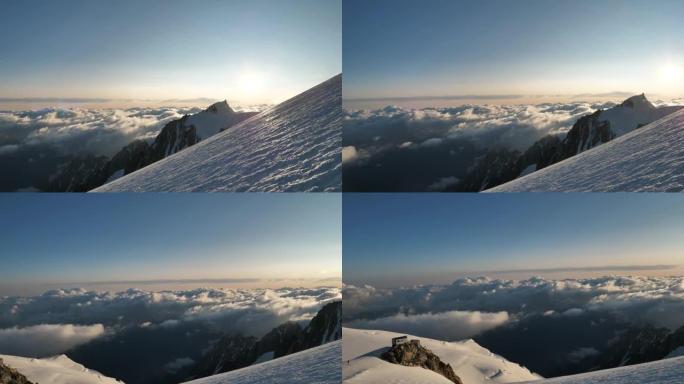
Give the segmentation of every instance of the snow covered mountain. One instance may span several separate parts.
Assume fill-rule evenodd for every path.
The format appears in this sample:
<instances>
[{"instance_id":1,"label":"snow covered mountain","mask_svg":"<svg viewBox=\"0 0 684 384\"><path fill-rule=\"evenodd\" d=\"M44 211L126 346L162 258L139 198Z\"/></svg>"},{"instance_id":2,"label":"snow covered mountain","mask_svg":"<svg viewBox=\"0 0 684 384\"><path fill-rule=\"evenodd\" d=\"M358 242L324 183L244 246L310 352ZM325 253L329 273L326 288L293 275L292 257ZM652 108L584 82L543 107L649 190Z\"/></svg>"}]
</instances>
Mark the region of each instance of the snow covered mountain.
<instances>
[{"instance_id":1,"label":"snow covered mountain","mask_svg":"<svg viewBox=\"0 0 684 384\"><path fill-rule=\"evenodd\" d=\"M122 384L122 382L112 378L104 376L98 372L85 368L84 366L73 361L64 355L41 359L20 357L5 355L0 355L0 360L7 366L17 371L28 379L32 384Z\"/></svg>"},{"instance_id":2,"label":"snow covered mountain","mask_svg":"<svg viewBox=\"0 0 684 384\"><path fill-rule=\"evenodd\" d=\"M677 357L641 364L603 370L581 374L529 382L540 384L676 384L684 382L684 357Z\"/></svg>"},{"instance_id":3,"label":"snow covered mountain","mask_svg":"<svg viewBox=\"0 0 684 384\"><path fill-rule=\"evenodd\" d=\"M341 136L342 106L341 102L342 76L338 75L299 95L186 149L133 173L113 181L94 190L100 192L129 191L197 191L206 192L229 191L336 191L341 189Z\"/></svg>"},{"instance_id":4,"label":"snow covered mountain","mask_svg":"<svg viewBox=\"0 0 684 384\"><path fill-rule=\"evenodd\" d=\"M342 352L342 341L338 340L324 345L280 358L233 371L187 382L194 384L226 384L230 383L251 384L339 384L341 376L340 367L341 363L340 356Z\"/></svg>"},{"instance_id":5,"label":"snow covered mountain","mask_svg":"<svg viewBox=\"0 0 684 384\"><path fill-rule=\"evenodd\" d=\"M344 382L349 384L360 383L366 384L391 382L404 384L433 383L454 384L443 376L430 370L418 367L409 367L390 363L380 358L381 354L390 348L392 338L405 335L391 332L345 328L343 330L342 373ZM472 340L456 342L449 342L409 336L410 339L419 339L421 344L430 350L444 362L450 364L452 369L464 384L476 384L509 383L541 379L541 377L520 366L492 353Z\"/></svg>"},{"instance_id":6,"label":"snow covered mountain","mask_svg":"<svg viewBox=\"0 0 684 384\"><path fill-rule=\"evenodd\" d=\"M614 191L627 192L671 192L684 190L684 110L680 110L643 127L633 131L607 143L525 176L488 190L488 192L525 192L529 191L544 192L610 192Z\"/></svg>"},{"instance_id":7,"label":"snow covered mountain","mask_svg":"<svg viewBox=\"0 0 684 384\"><path fill-rule=\"evenodd\" d=\"M579 154L583 152L602 145L673 113L681 109L681 106L670 106L656 107L646 99L645 95L641 94L629 98L620 104L605 110L599 110L589 115L584 116L578 119L564 137L557 135L547 135L536 142L523 153L505 148L492 149L473 168L458 188L467 191L480 191L495 187L518 177L522 177Z\"/></svg>"},{"instance_id":8,"label":"snow covered mountain","mask_svg":"<svg viewBox=\"0 0 684 384\"><path fill-rule=\"evenodd\" d=\"M125 146L109 159L104 156L85 156L77 157L59 166L58 171L50 177L48 185L42 187L44 191L64 192L83 192L100 186L144 167L189 147L257 114L256 112L236 112L224 101L215 103L201 112L183 117L169 122L165 125L151 143L141 140L136 140Z\"/></svg>"}]
</instances>

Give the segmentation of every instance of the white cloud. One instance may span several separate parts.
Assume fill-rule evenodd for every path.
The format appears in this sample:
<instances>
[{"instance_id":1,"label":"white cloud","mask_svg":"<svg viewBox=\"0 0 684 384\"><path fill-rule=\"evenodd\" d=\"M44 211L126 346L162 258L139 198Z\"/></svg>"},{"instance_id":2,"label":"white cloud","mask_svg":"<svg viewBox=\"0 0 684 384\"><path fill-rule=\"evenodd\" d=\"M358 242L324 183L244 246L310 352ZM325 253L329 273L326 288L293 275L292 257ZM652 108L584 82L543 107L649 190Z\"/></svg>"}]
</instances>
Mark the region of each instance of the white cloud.
<instances>
[{"instance_id":1,"label":"white cloud","mask_svg":"<svg viewBox=\"0 0 684 384\"><path fill-rule=\"evenodd\" d=\"M428 190L433 191L443 191L448 187L454 185L455 185L460 181L459 178L453 177L454 176L451 176L447 177L441 178L432 184L428 186Z\"/></svg>"},{"instance_id":2,"label":"white cloud","mask_svg":"<svg viewBox=\"0 0 684 384\"><path fill-rule=\"evenodd\" d=\"M35 357L42 357L55 355L63 353L70 349L88 342L104 335L105 329L102 324L84 325L62 324L41 324L33 326L0 329L0 353L4 354Z\"/></svg>"},{"instance_id":3,"label":"white cloud","mask_svg":"<svg viewBox=\"0 0 684 384\"><path fill-rule=\"evenodd\" d=\"M164 370L170 373L175 373L182 369L183 368L191 365L195 363L196 362L192 359L188 357L181 357L183 358L178 358L164 365Z\"/></svg>"},{"instance_id":4,"label":"white cloud","mask_svg":"<svg viewBox=\"0 0 684 384\"><path fill-rule=\"evenodd\" d=\"M346 146L342 148L342 163L344 164L349 163L355 161L358 157L358 153L355 147L353 146Z\"/></svg>"},{"instance_id":5,"label":"white cloud","mask_svg":"<svg viewBox=\"0 0 684 384\"><path fill-rule=\"evenodd\" d=\"M609 276L600 278L555 280L536 277L525 280L507 280L486 278L460 279L449 285L422 286L387 289L381 289L369 286L346 285L344 289L344 316L347 321L384 317L396 313L398 308L411 313L435 313L451 311L475 311L494 312L505 311L511 314L558 316L580 316L593 313L609 313L626 321L637 323L647 322L656 326L674 329L684 325L684 277L673 277Z\"/></svg>"},{"instance_id":6,"label":"white cloud","mask_svg":"<svg viewBox=\"0 0 684 384\"><path fill-rule=\"evenodd\" d=\"M360 320L351 322L347 325L353 328L372 329L377 329L410 334L430 338L452 340L461 340L473 337L483 332L505 324L509 319L508 313L504 312L490 313L475 311L449 311L437 313L411 314L398 314L371 320Z\"/></svg>"},{"instance_id":7,"label":"white cloud","mask_svg":"<svg viewBox=\"0 0 684 384\"><path fill-rule=\"evenodd\" d=\"M4 145L0 146L0 155L7 154L9 154L15 152L19 149L19 146L14 144L6 144L8 145Z\"/></svg>"},{"instance_id":8,"label":"white cloud","mask_svg":"<svg viewBox=\"0 0 684 384\"><path fill-rule=\"evenodd\" d=\"M176 327L185 322L200 321L226 333L242 333L260 336L286 321L310 320L325 303L341 299L341 289L334 287L323 287L314 289L294 288L270 289L216 289L206 288L190 290L154 292L135 289L119 292L98 292L79 289L54 290L35 297L0 297L0 328L29 327L44 324L77 324L90 325L101 324L113 332L129 327L144 328L165 327Z\"/></svg>"},{"instance_id":9,"label":"white cloud","mask_svg":"<svg viewBox=\"0 0 684 384\"><path fill-rule=\"evenodd\" d=\"M65 153L80 154L111 155L130 142L137 139L146 140L153 139L167 122L182 117L184 114L198 112L199 108L180 108L169 107L165 108L99 109L73 109L49 108L33 111L20 111L0 112L0 131L1 135L0 148L12 148L13 152L25 146L48 146Z\"/></svg>"},{"instance_id":10,"label":"white cloud","mask_svg":"<svg viewBox=\"0 0 684 384\"><path fill-rule=\"evenodd\" d=\"M582 360L587 357L595 356L599 354L599 351L592 347L583 347L572 351L568 355L568 360L572 362L578 362Z\"/></svg>"}]
</instances>

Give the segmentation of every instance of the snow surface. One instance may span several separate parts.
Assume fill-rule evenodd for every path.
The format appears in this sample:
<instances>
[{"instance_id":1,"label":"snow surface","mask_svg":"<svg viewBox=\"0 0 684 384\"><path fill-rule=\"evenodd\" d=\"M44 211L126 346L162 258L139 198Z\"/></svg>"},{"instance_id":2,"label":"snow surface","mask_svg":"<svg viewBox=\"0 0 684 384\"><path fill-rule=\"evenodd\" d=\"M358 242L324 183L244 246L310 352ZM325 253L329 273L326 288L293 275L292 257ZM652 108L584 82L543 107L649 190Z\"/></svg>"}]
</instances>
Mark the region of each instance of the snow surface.
<instances>
[{"instance_id":1,"label":"snow surface","mask_svg":"<svg viewBox=\"0 0 684 384\"><path fill-rule=\"evenodd\" d=\"M341 134L342 106L341 101L342 79L340 74L295 97L173 155L93 190L99 192L132 191L144 192L148 191L207 192L232 191L337 191L341 189Z\"/></svg>"},{"instance_id":2,"label":"snow surface","mask_svg":"<svg viewBox=\"0 0 684 384\"><path fill-rule=\"evenodd\" d=\"M341 376L340 367L340 358L342 347L341 340L327 344L256 365L229 372L207 377L189 382L193 384L226 384L230 383L253 384L339 384Z\"/></svg>"},{"instance_id":3,"label":"snow surface","mask_svg":"<svg viewBox=\"0 0 684 384\"><path fill-rule=\"evenodd\" d=\"M647 363L616 368L581 374L561 377L539 381L534 381L535 384L681 384L684 380L684 357L665 359Z\"/></svg>"},{"instance_id":4,"label":"snow surface","mask_svg":"<svg viewBox=\"0 0 684 384\"><path fill-rule=\"evenodd\" d=\"M111 384L121 384L122 382L112 378L103 375L96 371L85 368L84 366L73 361L63 354L55 357L41 359L20 357L7 355L0 355L5 365L15 369L26 377L29 381L39 384L94 384L98 383Z\"/></svg>"},{"instance_id":5,"label":"snow surface","mask_svg":"<svg viewBox=\"0 0 684 384\"><path fill-rule=\"evenodd\" d=\"M680 110L654 122L609 142L533 173L488 190L486 192L672 192L684 191L684 110Z\"/></svg>"},{"instance_id":6,"label":"snow surface","mask_svg":"<svg viewBox=\"0 0 684 384\"><path fill-rule=\"evenodd\" d=\"M252 364L257 364L272 360L273 360L274 355L274 351L270 351L264 353L256 359L256 361Z\"/></svg>"},{"instance_id":7,"label":"snow surface","mask_svg":"<svg viewBox=\"0 0 684 384\"><path fill-rule=\"evenodd\" d=\"M441 384L454 384L444 377L432 371L418 367L407 367L386 362L379 357L391 344L391 338L404 335L399 333L371 330L362 330L344 327L343 331L342 372L344 382L349 384L360 383L368 384L373 383L414 384L430 383ZM422 345L431 350L443 361L450 364L455 372L465 384L477 384L508 383L535 380L542 378L517 364L512 363L480 346L472 340L453 342L442 341L408 335L410 339L419 339Z\"/></svg>"}]
</instances>

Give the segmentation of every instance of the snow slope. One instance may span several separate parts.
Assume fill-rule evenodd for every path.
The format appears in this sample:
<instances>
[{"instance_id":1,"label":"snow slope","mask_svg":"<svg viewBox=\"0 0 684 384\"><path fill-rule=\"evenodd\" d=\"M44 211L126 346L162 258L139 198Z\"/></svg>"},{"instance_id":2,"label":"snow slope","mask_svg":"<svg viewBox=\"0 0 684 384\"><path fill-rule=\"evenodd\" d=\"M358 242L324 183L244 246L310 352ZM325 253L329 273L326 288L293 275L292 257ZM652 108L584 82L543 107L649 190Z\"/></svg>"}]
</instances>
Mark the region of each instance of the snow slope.
<instances>
[{"instance_id":1,"label":"snow slope","mask_svg":"<svg viewBox=\"0 0 684 384\"><path fill-rule=\"evenodd\" d=\"M341 100L342 76L338 75L295 97L173 155L95 189L99 192L130 191L192 191L207 192L230 191L336 191L341 189L341 132L342 110Z\"/></svg>"},{"instance_id":2,"label":"snow slope","mask_svg":"<svg viewBox=\"0 0 684 384\"><path fill-rule=\"evenodd\" d=\"M392 332L343 328L342 374L344 382L350 384L392 383L397 384L417 384L421 383L454 384L444 377L432 371L418 367L409 367L393 364L380 359L379 355L390 346L392 337L404 335ZM443 361L450 364L464 384L509 383L541 379L541 377L520 366L490 352L472 340L457 342L449 342L411 336L409 338L418 338L422 345L431 350Z\"/></svg>"},{"instance_id":3,"label":"snow slope","mask_svg":"<svg viewBox=\"0 0 684 384\"><path fill-rule=\"evenodd\" d=\"M341 375L340 368L340 357L342 348L341 341L335 341L321 346L241 369L188 382L194 384L226 384L231 383L252 384L339 384Z\"/></svg>"},{"instance_id":4,"label":"snow slope","mask_svg":"<svg viewBox=\"0 0 684 384\"><path fill-rule=\"evenodd\" d=\"M95 371L87 369L84 366L73 361L64 355L48 358L40 359L20 357L5 355L0 355L0 359L4 361L5 365L15 369L33 383L40 384L121 384L122 382L112 378L107 377Z\"/></svg>"},{"instance_id":5,"label":"snow slope","mask_svg":"<svg viewBox=\"0 0 684 384\"><path fill-rule=\"evenodd\" d=\"M538 384L679 384L684 382L684 357L678 357L641 364L604 370L599 371L532 382Z\"/></svg>"},{"instance_id":6,"label":"snow slope","mask_svg":"<svg viewBox=\"0 0 684 384\"><path fill-rule=\"evenodd\" d=\"M488 190L487 192L648 192L684 191L684 110L680 110L643 127L602 145L530 174Z\"/></svg>"}]
</instances>

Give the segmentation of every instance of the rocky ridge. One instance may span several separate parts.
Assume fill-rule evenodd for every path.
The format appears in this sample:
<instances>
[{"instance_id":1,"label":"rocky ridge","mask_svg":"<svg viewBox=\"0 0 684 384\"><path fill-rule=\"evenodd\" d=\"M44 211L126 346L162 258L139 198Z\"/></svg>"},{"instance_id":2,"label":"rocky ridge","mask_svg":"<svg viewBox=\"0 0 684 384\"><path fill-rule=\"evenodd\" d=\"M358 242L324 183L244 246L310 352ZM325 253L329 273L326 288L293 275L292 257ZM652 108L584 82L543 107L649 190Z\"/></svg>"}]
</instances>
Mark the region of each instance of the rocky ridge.
<instances>
[{"instance_id":1,"label":"rocky ridge","mask_svg":"<svg viewBox=\"0 0 684 384\"><path fill-rule=\"evenodd\" d=\"M396 345L381 355L382 359L391 363L412 367L419 367L433 371L443 376L452 382L458 384L463 384L460 378L454 372L450 364L445 363L436 355L430 350L422 346L418 340L411 340L405 343Z\"/></svg>"}]
</instances>

